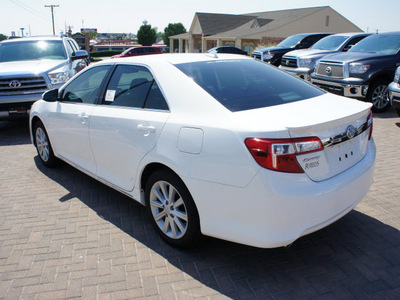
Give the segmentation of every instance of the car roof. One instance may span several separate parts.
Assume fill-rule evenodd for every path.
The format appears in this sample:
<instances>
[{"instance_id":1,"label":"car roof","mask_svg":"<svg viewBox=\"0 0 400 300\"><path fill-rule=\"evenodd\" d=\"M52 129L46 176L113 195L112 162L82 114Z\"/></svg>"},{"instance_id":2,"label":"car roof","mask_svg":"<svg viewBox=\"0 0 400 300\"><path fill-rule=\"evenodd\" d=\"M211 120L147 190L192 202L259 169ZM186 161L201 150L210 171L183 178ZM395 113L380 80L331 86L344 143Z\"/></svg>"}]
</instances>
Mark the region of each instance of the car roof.
<instances>
[{"instance_id":1,"label":"car roof","mask_svg":"<svg viewBox=\"0 0 400 300\"><path fill-rule=\"evenodd\" d=\"M355 36L372 35L373 33L357 32L349 32L345 33L339 33L331 35L332 36L347 36L351 37Z\"/></svg>"},{"instance_id":2,"label":"car roof","mask_svg":"<svg viewBox=\"0 0 400 300\"><path fill-rule=\"evenodd\" d=\"M253 59L249 57L232 54L221 54L199 53L201 54L185 53L178 54L174 53L167 53L163 55L153 55L137 56L122 58L118 58L110 60L106 60L96 63L96 65L103 64L112 64L119 63L124 64L128 63L147 64L155 64L163 62L175 65L175 64L197 62L207 61L228 60Z\"/></svg>"},{"instance_id":3,"label":"car roof","mask_svg":"<svg viewBox=\"0 0 400 300\"><path fill-rule=\"evenodd\" d=\"M27 37L12 39L7 40L3 40L2 43L11 43L28 41L32 41L47 40L57 40L59 41L68 37L52 36L35 36L31 37Z\"/></svg>"}]
</instances>

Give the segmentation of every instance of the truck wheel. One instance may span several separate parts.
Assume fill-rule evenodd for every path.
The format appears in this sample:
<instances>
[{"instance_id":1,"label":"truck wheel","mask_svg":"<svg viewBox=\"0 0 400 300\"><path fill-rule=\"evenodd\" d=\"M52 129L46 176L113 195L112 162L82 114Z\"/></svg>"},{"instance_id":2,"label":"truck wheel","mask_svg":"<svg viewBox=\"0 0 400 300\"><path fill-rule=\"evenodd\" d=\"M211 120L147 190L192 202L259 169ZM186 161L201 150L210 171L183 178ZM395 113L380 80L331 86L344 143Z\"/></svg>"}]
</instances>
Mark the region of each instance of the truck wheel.
<instances>
[{"instance_id":1,"label":"truck wheel","mask_svg":"<svg viewBox=\"0 0 400 300\"><path fill-rule=\"evenodd\" d=\"M386 111L389 107L390 106L388 88L388 82L381 80L374 82L370 87L367 96L367 101L372 103L373 104L372 111L378 113Z\"/></svg>"}]
</instances>

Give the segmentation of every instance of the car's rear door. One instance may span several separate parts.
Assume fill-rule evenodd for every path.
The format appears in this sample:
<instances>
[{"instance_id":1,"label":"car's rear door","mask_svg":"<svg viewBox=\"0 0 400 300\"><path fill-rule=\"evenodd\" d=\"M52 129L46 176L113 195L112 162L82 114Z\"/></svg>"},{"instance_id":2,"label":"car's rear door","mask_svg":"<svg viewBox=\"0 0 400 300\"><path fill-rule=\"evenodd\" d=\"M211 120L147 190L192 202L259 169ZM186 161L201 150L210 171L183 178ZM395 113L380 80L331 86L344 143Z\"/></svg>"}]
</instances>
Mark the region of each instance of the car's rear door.
<instances>
[{"instance_id":1,"label":"car's rear door","mask_svg":"<svg viewBox=\"0 0 400 300\"><path fill-rule=\"evenodd\" d=\"M150 71L146 67L131 65L121 65L117 66L107 87L102 105L96 106L91 114L90 135L91 145L97 166L97 176L122 189L129 191L133 189L137 168L142 158L154 148L164 125L169 116L168 106L158 85Z\"/></svg>"}]
</instances>

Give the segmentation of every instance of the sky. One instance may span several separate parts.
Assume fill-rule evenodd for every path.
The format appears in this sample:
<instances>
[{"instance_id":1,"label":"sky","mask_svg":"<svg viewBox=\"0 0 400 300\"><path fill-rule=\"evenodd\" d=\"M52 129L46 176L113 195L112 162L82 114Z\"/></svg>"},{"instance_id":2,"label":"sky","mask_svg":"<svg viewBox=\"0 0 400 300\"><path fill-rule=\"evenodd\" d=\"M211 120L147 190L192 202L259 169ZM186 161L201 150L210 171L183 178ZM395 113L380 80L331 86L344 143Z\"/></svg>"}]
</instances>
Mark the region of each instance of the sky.
<instances>
[{"instance_id":1,"label":"sky","mask_svg":"<svg viewBox=\"0 0 400 300\"><path fill-rule=\"evenodd\" d=\"M200 0L196 1L176 0L161 1L157 0L148 1L126 0L37 0L0 0L0 33L10 36L12 31L21 36L20 28L24 28L24 35L49 35L53 33L51 14L51 9L44 5L60 5L54 8L55 30L57 35L70 25L73 33L79 32L81 28L97 28L98 32L121 33L136 33L145 20L159 31L163 31L168 24L181 22L189 31L195 12L238 14L310 7L329 6L348 19L364 31L369 32L400 31L400 0L332 0L328 1L322 0L251 0L247 1L239 0L235 1L229 0Z\"/></svg>"}]
</instances>

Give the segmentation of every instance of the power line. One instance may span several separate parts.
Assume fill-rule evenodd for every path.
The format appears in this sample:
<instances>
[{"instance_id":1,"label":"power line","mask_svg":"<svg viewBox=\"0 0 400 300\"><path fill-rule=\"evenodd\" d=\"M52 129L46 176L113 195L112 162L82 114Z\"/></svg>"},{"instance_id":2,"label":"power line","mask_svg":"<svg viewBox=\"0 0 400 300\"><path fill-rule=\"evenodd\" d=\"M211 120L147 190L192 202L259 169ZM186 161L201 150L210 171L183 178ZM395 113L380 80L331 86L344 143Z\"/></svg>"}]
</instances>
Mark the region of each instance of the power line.
<instances>
[{"instance_id":1,"label":"power line","mask_svg":"<svg viewBox=\"0 0 400 300\"><path fill-rule=\"evenodd\" d=\"M25 4L16 0L8 0L23 9L47 21L49 20L47 16L46 18L44 15L37 11Z\"/></svg>"},{"instance_id":2,"label":"power line","mask_svg":"<svg viewBox=\"0 0 400 300\"><path fill-rule=\"evenodd\" d=\"M45 7L49 7L51 8L52 18L53 34L54 36L55 34L54 19L54 15L53 8L55 7L59 7L59 5L45 5Z\"/></svg>"}]
</instances>

